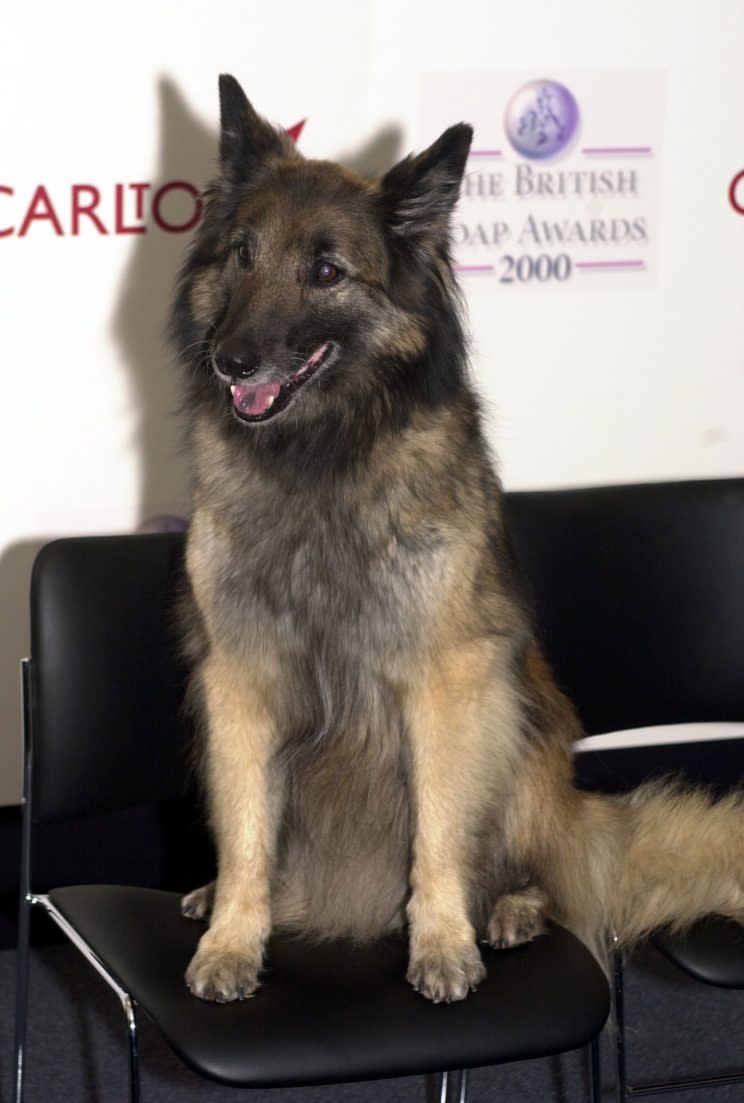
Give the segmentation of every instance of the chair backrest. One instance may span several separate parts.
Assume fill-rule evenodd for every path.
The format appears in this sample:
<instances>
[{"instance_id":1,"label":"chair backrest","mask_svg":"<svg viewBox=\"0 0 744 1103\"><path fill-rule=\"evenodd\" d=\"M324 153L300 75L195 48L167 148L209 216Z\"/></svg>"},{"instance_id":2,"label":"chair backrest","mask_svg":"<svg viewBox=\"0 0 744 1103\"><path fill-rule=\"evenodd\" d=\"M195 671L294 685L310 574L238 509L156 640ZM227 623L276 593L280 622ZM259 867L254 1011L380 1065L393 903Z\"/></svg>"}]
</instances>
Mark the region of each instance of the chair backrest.
<instances>
[{"instance_id":1,"label":"chair backrest","mask_svg":"<svg viewBox=\"0 0 744 1103\"><path fill-rule=\"evenodd\" d=\"M30 692L31 762L31 811L34 822L55 822L181 795L187 786L188 726L181 712L186 673L181 663L175 626L175 605L182 578L184 535L166 534L70 538L53 541L41 550L34 565L31 588L31 665Z\"/></svg>"},{"instance_id":2,"label":"chair backrest","mask_svg":"<svg viewBox=\"0 0 744 1103\"><path fill-rule=\"evenodd\" d=\"M562 688L575 703L588 734L661 724L744 720L744 478L507 494L506 510L513 544L533 598L538 632Z\"/></svg>"},{"instance_id":3,"label":"chair backrest","mask_svg":"<svg viewBox=\"0 0 744 1103\"><path fill-rule=\"evenodd\" d=\"M663 723L744 719L744 478L575 490L509 493L506 497L507 520L516 552L533 597L538 631L561 686L576 704L588 734ZM32 814L35 822L59 821L183 794L187 782L189 733L181 708L186 675L179 656L174 610L183 575L183 534L166 534L61 539L48 544L38 555L32 578L31 722L32 734Z\"/></svg>"}]
</instances>

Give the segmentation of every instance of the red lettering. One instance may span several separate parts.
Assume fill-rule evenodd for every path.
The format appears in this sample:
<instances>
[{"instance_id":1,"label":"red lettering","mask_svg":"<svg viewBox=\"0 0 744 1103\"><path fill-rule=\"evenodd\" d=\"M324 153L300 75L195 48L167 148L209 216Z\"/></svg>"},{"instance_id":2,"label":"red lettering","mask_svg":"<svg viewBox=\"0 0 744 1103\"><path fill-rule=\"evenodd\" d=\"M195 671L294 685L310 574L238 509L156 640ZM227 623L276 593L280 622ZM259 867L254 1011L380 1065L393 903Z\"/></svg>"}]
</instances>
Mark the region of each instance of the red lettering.
<instances>
[{"instance_id":1,"label":"red lettering","mask_svg":"<svg viewBox=\"0 0 744 1103\"><path fill-rule=\"evenodd\" d=\"M31 223L35 221L47 220L51 222L55 232L59 236L63 236L63 230L45 187L41 185L37 187L18 233L19 238L25 236Z\"/></svg>"},{"instance_id":2,"label":"red lettering","mask_svg":"<svg viewBox=\"0 0 744 1103\"><path fill-rule=\"evenodd\" d=\"M115 187L115 232L118 234L144 234L147 228L143 225L135 226L125 225L124 220L124 184L117 184ZM138 195L138 209L141 205L141 191Z\"/></svg>"},{"instance_id":3,"label":"red lettering","mask_svg":"<svg viewBox=\"0 0 744 1103\"><path fill-rule=\"evenodd\" d=\"M738 187L744 180L744 169L733 178L730 185L728 195L730 204L735 211L740 215L744 215L744 193L741 200L737 194Z\"/></svg>"},{"instance_id":4,"label":"red lettering","mask_svg":"<svg viewBox=\"0 0 744 1103\"><path fill-rule=\"evenodd\" d=\"M130 183L129 188L135 192L135 210L136 218L140 220L144 220L144 192L150 187L150 183Z\"/></svg>"},{"instance_id":5,"label":"red lettering","mask_svg":"<svg viewBox=\"0 0 744 1103\"><path fill-rule=\"evenodd\" d=\"M100 201L100 193L98 188L92 185L84 184L72 185L71 195L72 201L71 234L75 236L79 234L79 228L81 217L86 216L92 221L99 233L104 234L108 233L107 229L95 211ZM83 200L87 192L87 203Z\"/></svg>"},{"instance_id":6,"label":"red lettering","mask_svg":"<svg viewBox=\"0 0 744 1103\"><path fill-rule=\"evenodd\" d=\"M172 181L160 187L153 197L152 212L154 220L159 227L169 233L181 233L192 229L198 222L201 216L202 202L198 189L193 185L184 181ZM183 190L194 198L194 211L188 221L181 223L168 222L163 216L161 209L162 202L169 193L176 190Z\"/></svg>"},{"instance_id":7,"label":"red lettering","mask_svg":"<svg viewBox=\"0 0 744 1103\"><path fill-rule=\"evenodd\" d=\"M12 227L0 229L0 238L10 236L13 234L15 228ZM6 186L0 185L0 194L13 196L15 191L11 188Z\"/></svg>"}]
</instances>

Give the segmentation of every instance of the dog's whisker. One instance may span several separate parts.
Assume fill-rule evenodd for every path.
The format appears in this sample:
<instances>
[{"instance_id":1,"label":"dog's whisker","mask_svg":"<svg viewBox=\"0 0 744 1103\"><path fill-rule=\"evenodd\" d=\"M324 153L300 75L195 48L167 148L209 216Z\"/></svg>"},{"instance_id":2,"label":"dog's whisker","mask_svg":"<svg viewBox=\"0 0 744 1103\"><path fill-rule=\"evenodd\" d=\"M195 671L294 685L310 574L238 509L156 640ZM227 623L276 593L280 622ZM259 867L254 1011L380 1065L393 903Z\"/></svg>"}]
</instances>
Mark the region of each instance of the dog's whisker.
<instances>
[{"instance_id":1,"label":"dog's whisker","mask_svg":"<svg viewBox=\"0 0 744 1103\"><path fill-rule=\"evenodd\" d=\"M188 345L180 351L181 358L185 358L192 349L197 349L201 347L209 347L211 343L207 338L199 341L195 341Z\"/></svg>"}]
</instances>

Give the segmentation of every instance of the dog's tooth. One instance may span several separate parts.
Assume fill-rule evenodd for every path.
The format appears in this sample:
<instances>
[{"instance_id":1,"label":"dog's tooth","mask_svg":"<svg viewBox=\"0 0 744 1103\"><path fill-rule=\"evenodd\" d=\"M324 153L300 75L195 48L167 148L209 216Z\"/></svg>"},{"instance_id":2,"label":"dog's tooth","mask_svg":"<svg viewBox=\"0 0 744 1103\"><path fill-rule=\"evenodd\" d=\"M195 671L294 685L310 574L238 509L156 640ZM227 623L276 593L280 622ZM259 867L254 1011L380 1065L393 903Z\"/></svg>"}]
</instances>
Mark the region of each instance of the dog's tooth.
<instances>
[{"instance_id":1,"label":"dog's tooth","mask_svg":"<svg viewBox=\"0 0 744 1103\"><path fill-rule=\"evenodd\" d=\"M233 396L234 396L236 388L236 384L231 384L230 387L230 391Z\"/></svg>"},{"instance_id":2,"label":"dog's tooth","mask_svg":"<svg viewBox=\"0 0 744 1103\"><path fill-rule=\"evenodd\" d=\"M266 409L269 409L273 404L275 400L275 396L270 396L268 400L266 405Z\"/></svg>"}]
</instances>

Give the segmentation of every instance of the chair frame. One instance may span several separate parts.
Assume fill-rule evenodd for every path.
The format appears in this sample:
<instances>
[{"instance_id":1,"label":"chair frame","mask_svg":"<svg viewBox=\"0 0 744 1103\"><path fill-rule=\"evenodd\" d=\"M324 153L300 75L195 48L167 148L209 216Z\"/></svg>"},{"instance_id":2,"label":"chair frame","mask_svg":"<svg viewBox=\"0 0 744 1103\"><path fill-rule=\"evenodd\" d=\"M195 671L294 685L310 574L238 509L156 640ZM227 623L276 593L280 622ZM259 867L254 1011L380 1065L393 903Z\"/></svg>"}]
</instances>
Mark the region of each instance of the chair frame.
<instances>
[{"instance_id":1,"label":"chair frame","mask_svg":"<svg viewBox=\"0 0 744 1103\"><path fill-rule=\"evenodd\" d=\"M625 1028L624 954L616 949L613 955L613 996L617 1081L617 1103L625 1103L634 1098L684 1091L695 1088L722 1086L728 1084L744 1083L744 1072L702 1077L681 1078L665 1081L647 1081L632 1083L627 1079L627 1042Z\"/></svg>"},{"instance_id":2,"label":"chair frame","mask_svg":"<svg viewBox=\"0 0 744 1103\"><path fill-rule=\"evenodd\" d=\"M137 1027L137 1004L130 992L124 989L91 947L61 913L47 895L34 893L31 886L31 859L33 740L32 706L33 696L33 662L27 658L20 663L24 758L23 767L22 828L19 888L18 943L16 963L15 1073L13 1102L23 1103L28 1011L30 940L30 914L33 907L41 908L96 970L118 997L125 1017L129 1060L130 1103L140 1103L141 1097L139 1042ZM467 1103L468 1069L461 1069L426 1075L427 1099L432 1103ZM589 1045L591 1103L600 1103L601 1092L599 1041L598 1035Z\"/></svg>"},{"instance_id":3,"label":"chair frame","mask_svg":"<svg viewBox=\"0 0 744 1103\"><path fill-rule=\"evenodd\" d=\"M140 1103L139 1043L137 1029L137 1005L131 994L122 987L89 945L59 911L46 895L33 893L31 884L32 772L32 687L33 667L30 659L22 659L21 664L21 683L24 748L21 846L18 925L18 943L16 965L15 1072L14 1091L14 1103L23 1102L28 1009L30 934L30 916L32 907L40 907L69 939L118 996L125 1016L128 1042L130 1081L130 1103Z\"/></svg>"}]
</instances>

